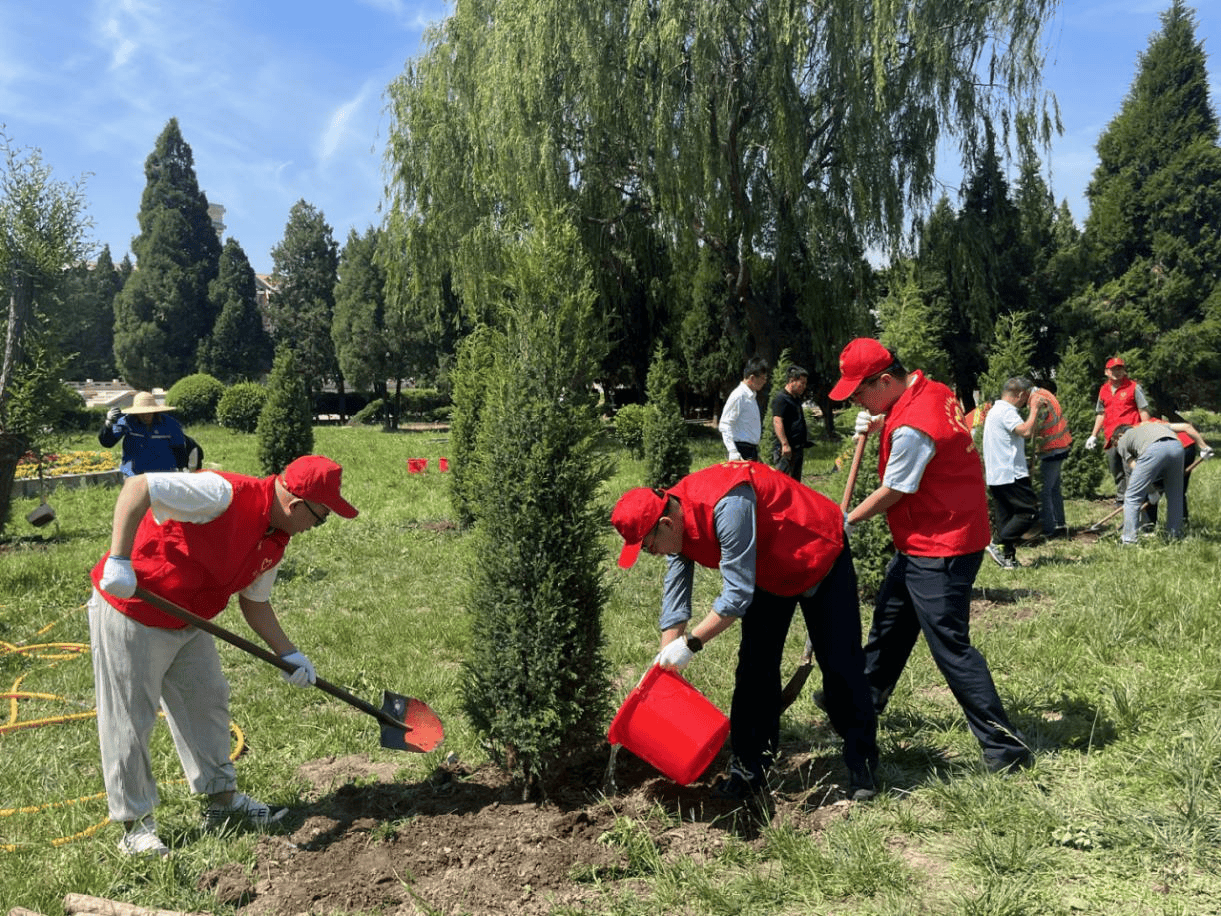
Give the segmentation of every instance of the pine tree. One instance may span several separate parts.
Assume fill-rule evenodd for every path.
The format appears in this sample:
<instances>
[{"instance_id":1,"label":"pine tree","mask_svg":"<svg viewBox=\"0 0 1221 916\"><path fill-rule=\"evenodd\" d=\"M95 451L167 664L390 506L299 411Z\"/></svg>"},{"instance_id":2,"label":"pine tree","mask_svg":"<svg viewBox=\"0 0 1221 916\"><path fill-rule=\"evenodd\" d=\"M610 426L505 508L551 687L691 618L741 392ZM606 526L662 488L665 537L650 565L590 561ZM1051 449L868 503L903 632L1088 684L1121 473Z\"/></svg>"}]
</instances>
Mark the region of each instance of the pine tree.
<instances>
[{"instance_id":1,"label":"pine tree","mask_svg":"<svg viewBox=\"0 0 1221 916\"><path fill-rule=\"evenodd\" d=\"M1204 47L1195 37L1195 14L1180 0L1173 0L1141 59L1139 70L1121 109L1098 141L1099 163L1087 191L1091 206L1083 236L1084 266L1095 284L1074 301L1075 311L1088 317L1093 326L1086 328L1096 366L1111 353L1126 352L1141 368L1140 380L1161 410L1194 404L1221 404L1221 392L1215 382L1221 375L1221 157L1218 121L1210 99Z\"/></svg>"},{"instance_id":2,"label":"pine tree","mask_svg":"<svg viewBox=\"0 0 1221 916\"><path fill-rule=\"evenodd\" d=\"M267 386L268 396L259 417L256 429L258 459L264 475L278 474L292 461L303 455L310 454L313 449L312 415L310 400L293 353L288 347L281 347L277 351Z\"/></svg>"},{"instance_id":3,"label":"pine tree","mask_svg":"<svg viewBox=\"0 0 1221 916\"><path fill-rule=\"evenodd\" d=\"M116 373L114 362L114 301L123 284L123 276L113 263L109 247L105 245L93 265L83 262L64 271L61 300L53 309L55 331L60 345L68 360L65 372L70 379L112 379Z\"/></svg>"},{"instance_id":4,"label":"pine tree","mask_svg":"<svg viewBox=\"0 0 1221 916\"><path fill-rule=\"evenodd\" d=\"M198 369L228 384L262 379L270 369L273 356L272 343L264 328L258 306L255 274L240 243L231 238L226 243L221 255L218 275L209 288L210 301L218 316L209 337L201 342L198 353Z\"/></svg>"},{"instance_id":5,"label":"pine tree","mask_svg":"<svg viewBox=\"0 0 1221 916\"><path fill-rule=\"evenodd\" d=\"M171 118L145 163L146 182L138 218L140 231L131 243L138 267L115 300L115 363L129 384L139 388L167 385L196 370L198 344L211 334L217 313L209 297L209 285L218 273L221 245L208 213L208 202L197 181L191 149L182 136L176 119Z\"/></svg>"}]
</instances>

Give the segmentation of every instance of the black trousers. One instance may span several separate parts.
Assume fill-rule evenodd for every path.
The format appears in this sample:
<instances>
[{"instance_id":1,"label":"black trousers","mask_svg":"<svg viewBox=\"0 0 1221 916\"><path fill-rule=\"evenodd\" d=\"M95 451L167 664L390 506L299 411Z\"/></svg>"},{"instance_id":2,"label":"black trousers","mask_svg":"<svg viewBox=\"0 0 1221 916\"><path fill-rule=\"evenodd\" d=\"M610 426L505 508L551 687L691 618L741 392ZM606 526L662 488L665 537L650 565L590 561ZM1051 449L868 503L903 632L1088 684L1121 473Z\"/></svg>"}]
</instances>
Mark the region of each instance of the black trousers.
<instances>
[{"instance_id":1,"label":"black trousers","mask_svg":"<svg viewBox=\"0 0 1221 916\"><path fill-rule=\"evenodd\" d=\"M885 709L919 635L923 633L936 664L965 715L969 727L981 745L986 761L1003 765L1023 757L1026 752L1006 714L983 655L969 642L969 606L971 589L981 564L982 552L952 557L917 557L899 553L891 560L876 601L872 626L865 647L866 671L878 715Z\"/></svg>"},{"instance_id":2,"label":"black trousers","mask_svg":"<svg viewBox=\"0 0 1221 916\"><path fill-rule=\"evenodd\" d=\"M783 597L758 589L741 623L742 628L731 713L731 745L736 761L752 779L762 779L774 759L779 743L782 653L795 609L800 604L822 678L830 724L843 739L843 759L855 784L872 785L877 766L876 715L865 670L856 575L848 543L812 595Z\"/></svg>"},{"instance_id":3,"label":"black trousers","mask_svg":"<svg viewBox=\"0 0 1221 916\"><path fill-rule=\"evenodd\" d=\"M759 461L759 444L735 440L735 445L742 459Z\"/></svg>"},{"instance_id":4,"label":"black trousers","mask_svg":"<svg viewBox=\"0 0 1221 916\"><path fill-rule=\"evenodd\" d=\"M993 498L996 517L996 528L993 538L1003 546L1005 556L1014 556L1017 542L1039 521L1040 507L1029 477L1024 477L1009 484L989 485L988 489Z\"/></svg>"}]
</instances>

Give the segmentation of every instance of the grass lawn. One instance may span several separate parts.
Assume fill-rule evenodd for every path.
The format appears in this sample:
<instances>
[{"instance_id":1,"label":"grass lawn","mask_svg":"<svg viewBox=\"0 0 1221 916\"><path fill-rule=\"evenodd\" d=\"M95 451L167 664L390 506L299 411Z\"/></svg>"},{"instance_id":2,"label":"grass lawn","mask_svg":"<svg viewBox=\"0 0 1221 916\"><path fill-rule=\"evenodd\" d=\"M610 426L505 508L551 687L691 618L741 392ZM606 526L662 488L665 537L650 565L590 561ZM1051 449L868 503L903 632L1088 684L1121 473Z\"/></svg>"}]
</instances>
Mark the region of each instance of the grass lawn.
<instances>
[{"instance_id":1,"label":"grass lawn","mask_svg":"<svg viewBox=\"0 0 1221 916\"><path fill-rule=\"evenodd\" d=\"M974 640L987 657L1003 700L1039 757L1034 770L1007 780L982 773L977 746L922 644L918 645L881 724L882 782L900 787L811 838L767 830L762 845L728 859L666 861L632 883L632 901L608 889L605 913L776 914L959 914L963 916L1221 913L1221 614L1221 471L1215 461L1197 468L1190 488L1191 536L1176 545L1151 538L1136 549L1120 549L1117 536L1056 542L1019 551L1025 568L1007 572L986 561L978 580ZM463 607L467 538L453 524L440 456L449 456L445 432L384 433L374 428L316 428L316 450L344 464L345 494L362 512L293 539L272 599L288 633L313 660L322 676L376 703L383 688L426 699L446 720L447 741L432 755L406 755L378 749L376 721L317 691L290 689L267 664L222 644L229 681L240 787L269 803L292 806L301 796L300 763L329 756L362 753L396 764L402 781L420 781L451 751L473 765L487 758L461 712L461 667L469 629ZM254 833L214 835L198 831L200 802L187 792L166 728L156 731L152 759L163 797L156 815L176 853L164 862L128 861L114 849L120 828L107 824L99 767L85 604L89 570L108 545L114 488L55 491L56 523L37 530L23 521L38 499L17 500L0 554L0 690L7 700L0 721L0 905L57 914L67 892L120 899L151 908L230 913L195 884L201 874L226 862L253 862ZM605 573L611 596L602 621L620 699L654 655L662 563L647 557L626 573L613 564L620 540L607 522ZM689 670L692 680L723 709L728 708L737 638L731 633L710 645ZM254 438L204 426L190 431L206 448L208 465L257 474ZM844 474L828 473L839 449L827 445L806 457L807 482L840 499ZM616 495L639 482L640 465L620 455L604 494L607 515ZM1108 513L1109 502L1071 502L1069 524L1079 530ZM718 440L700 436L693 468L721 458ZM720 584L710 572L696 576L701 615ZM249 638L240 614L231 608L217 622ZM407 457L431 458L427 473L407 474ZM800 626L790 636L790 671L801 648Z\"/></svg>"}]
</instances>

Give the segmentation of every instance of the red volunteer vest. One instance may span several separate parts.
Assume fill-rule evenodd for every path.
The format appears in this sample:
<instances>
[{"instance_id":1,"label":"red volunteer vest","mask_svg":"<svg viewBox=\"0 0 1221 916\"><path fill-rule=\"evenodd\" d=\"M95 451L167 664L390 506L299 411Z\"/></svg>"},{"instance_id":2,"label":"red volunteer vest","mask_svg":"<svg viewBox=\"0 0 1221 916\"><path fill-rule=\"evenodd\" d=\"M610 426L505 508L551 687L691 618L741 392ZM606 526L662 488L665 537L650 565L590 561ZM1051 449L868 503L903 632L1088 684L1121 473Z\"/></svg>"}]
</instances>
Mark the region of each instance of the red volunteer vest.
<instances>
[{"instance_id":1,"label":"red volunteer vest","mask_svg":"<svg viewBox=\"0 0 1221 916\"><path fill-rule=\"evenodd\" d=\"M1039 389L1039 396L1045 400L1045 413L1038 422L1035 434L1039 442L1037 450L1041 453L1057 451L1071 446L1072 438L1058 400L1047 389Z\"/></svg>"},{"instance_id":2,"label":"red volunteer vest","mask_svg":"<svg viewBox=\"0 0 1221 916\"><path fill-rule=\"evenodd\" d=\"M1136 382L1129 377L1113 391L1110 380L1100 387L1098 398L1104 407L1103 422L1105 437L1104 447L1109 448L1113 446L1113 431L1121 425L1137 426L1142 422L1140 412L1135 403Z\"/></svg>"},{"instance_id":3,"label":"red volunteer vest","mask_svg":"<svg viewBox=\"0 0 1221 916\"><path fill-rule=\"evenodd\" d=\"M170 521L158 525L150 509L141 521L132 549L132 562L139 585L209 620L225 609L231 597L279 562L291 535L270 527L270 515L274 494L275 477L255 478L220 472L233 488L233 499L228 509L210 523L198 524ZM98 589L107 602L124 614L146 625L171 629L183 628L186 624L140 600L118 598ZM98 587L106 556L92 569L92 582Z\"/></svg>"},{"instance_id":4,"label":"red volunteer vest","mask_svg":"<svg viewBox=\"0 0 1221 916\"><path fill-rule=\"evenodd\" d=\"M879 475L883 475L890 455L892 433L902 426L912 427L933 438L936 453L926 467L918 491L904 496L887 511L887 520L897 550L910 555L935 557L963 555L983 550L991 540L989 516L981 461L958 401L947 386L927 379L917 370L917 379L888 411L880 442Z\"/></svg>"},{"instance_id":5,"label":"red volunteer vest","mask_svg":"<svg viewBox=\"0 0 1221 916\"><path fill-rule=\"evenodd\" d=\"M843 549L843 513L835 502L780 472L758 462L728 461L690 474L667 492L678 498L683 506L684 524L682 555L703 566L717 569L721 552L716 536L713 511L718 501L736 486L748 482L756 493L757 587L778 596L800 596L823 579Z\"/></svg>"}]
</instances>

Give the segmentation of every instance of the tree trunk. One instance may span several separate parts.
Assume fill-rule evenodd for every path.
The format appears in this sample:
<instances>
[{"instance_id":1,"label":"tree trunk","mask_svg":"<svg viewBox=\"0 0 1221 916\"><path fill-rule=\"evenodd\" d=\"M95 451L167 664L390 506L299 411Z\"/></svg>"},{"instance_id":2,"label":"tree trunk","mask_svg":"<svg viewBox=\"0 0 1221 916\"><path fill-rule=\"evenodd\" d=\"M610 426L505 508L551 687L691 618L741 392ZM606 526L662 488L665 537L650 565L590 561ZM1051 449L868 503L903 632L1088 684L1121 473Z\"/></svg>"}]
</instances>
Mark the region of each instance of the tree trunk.
<instances>
[{"instance_id":1,"label":"tree trunk","mask_svg":"<svg viewBox=\"0 0 1221 916\"><path fill-rule=\"evenodd\" d=\"M11 510L11 497L17 463L29 448L28 439L24 436L0 431L0 534L6 529Z\"/></svg>"}]
</instances>

